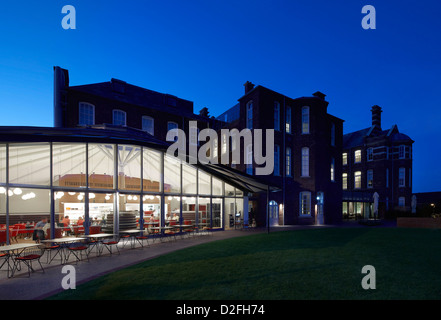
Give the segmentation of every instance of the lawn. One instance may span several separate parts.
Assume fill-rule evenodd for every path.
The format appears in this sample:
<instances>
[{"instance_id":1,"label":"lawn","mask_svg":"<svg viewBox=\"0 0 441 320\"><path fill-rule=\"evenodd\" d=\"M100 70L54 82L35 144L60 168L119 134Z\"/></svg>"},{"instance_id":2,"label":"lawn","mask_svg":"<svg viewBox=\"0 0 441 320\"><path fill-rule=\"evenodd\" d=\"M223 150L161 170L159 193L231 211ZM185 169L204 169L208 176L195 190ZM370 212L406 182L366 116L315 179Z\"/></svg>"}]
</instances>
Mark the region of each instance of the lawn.
<instances>
[{"instance_id":1,"label":"lawn","mask_svg":"<svg viewBox=\"0 0 441 320\"><path fill-rule=\"evenodd\" d=\"M54 296L49 299L97 299L200 300L250 300L337 299L441 299L441 230L385 228L366 227L362 228L322 228L303 230L274 232L269 234L257 234L204 244L169 254L96 279ZM364 276L361 271L364 265L372 265L376 272L376 290L364 290L361 285Z\"/></svg>"}]
</instances>

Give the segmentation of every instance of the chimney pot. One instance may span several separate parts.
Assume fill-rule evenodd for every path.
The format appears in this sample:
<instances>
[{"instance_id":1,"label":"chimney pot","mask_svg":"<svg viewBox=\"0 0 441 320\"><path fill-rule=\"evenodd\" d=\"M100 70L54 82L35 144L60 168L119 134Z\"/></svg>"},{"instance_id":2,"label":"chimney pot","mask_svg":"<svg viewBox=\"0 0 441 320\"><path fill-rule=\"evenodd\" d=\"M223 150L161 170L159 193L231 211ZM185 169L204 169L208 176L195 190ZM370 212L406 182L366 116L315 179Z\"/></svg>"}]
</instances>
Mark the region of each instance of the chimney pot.
<instances>
[{"instance_id":1,"label":"chimney pot","mask_svg":"<svg viewBox=\"0 0 441 320\"><path fill-rule=\"evenodd\" d=\"M248 81L244 84L245 90L245 94L246 94L250 91L255 87L255 85L249 81Z\"/></svg>"},{"instance_id":2,"label":"chimney pot","mask_svg":"<svg viewBox=\"0 0 441 320\"><path fill-rule=\"evenodd\" d=\"M377 126L380 130L381 128L381 118L382 108L377 105L374 105L371 110L372 114L372 126Z\"/></svg>"}]
</instances>

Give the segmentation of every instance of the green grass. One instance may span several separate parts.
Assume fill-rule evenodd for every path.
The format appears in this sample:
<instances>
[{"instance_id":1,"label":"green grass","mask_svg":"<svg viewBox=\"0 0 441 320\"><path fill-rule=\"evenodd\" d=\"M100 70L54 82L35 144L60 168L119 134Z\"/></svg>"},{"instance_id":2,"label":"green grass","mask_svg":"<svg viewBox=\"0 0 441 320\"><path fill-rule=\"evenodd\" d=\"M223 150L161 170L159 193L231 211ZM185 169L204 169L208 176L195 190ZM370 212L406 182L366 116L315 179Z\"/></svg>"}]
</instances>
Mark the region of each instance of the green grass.
<instances>
[{"instance_id":1,"label":"green grass","mask_svg":"<svg viewBox=\"0 0 441 320\"><path fill-rule=\"evenodd\" d=\"M441 231L424 229L376 228L323 228L319 229L275 232L269 234L257 234L204 244L153 259L80 285L74 290L68 290L50 299L105 299L191 300L196 299L213 300L238 299L242 300L347 299L441 299ZM360 272L364 265L373 265L376 270L376 290L364 290L360 284L364 275Z\"/></svg>"}]
</instances>

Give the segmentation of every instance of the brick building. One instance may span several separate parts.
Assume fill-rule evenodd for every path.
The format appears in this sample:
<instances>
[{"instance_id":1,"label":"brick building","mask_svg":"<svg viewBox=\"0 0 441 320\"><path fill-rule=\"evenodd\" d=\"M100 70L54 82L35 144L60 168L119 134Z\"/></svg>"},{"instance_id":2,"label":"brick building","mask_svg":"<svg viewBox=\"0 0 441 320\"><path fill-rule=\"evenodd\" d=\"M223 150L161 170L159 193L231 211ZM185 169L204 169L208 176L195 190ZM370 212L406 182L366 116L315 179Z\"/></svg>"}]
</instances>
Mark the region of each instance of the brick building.
<instances>
[{"instance_id":1,"label":"brick building","mask_svg":"<svg viewBox=\"0 0 441 320\"><path fill-rule=\"evenodd\" d=\"M343 197L343 218L362 218L366 219L374 217L373 208L373 196L376 191L379 196L378 218L383 218L395 211L410 211L412 192L412 145L414 141L406 135L399 132L397 125L393 125L390 129L383 130L381 123L382 108L376 105L371 108L372 116L372 125L364 129L343 135L343 151L342 155L343 171L342 175Z\"/></svg>"},{"instance_id":2,"label":"brick building","mask_svg":"<svg viewBox=\"0 0 441 320\"><path fill-rule=\"evenodd\" d=\"M245 94L238 99L239 103L222 114L216 119L228 122L228 127L240 130L247 128L252 130L259 129L274 129L274 172L270 175L258 177L269 184L280 187L280 191L271 193L269 197L269 221L271 225L310 224L326 224L338 222L341 218L341 198L342 194L341 185L341 161L343 126L343 120L331 115L327 111L328 104L323 93L317 92L310 97L291 98L262 86L246 82L245 87ZM254 216L258 225L265 225L267 199L265 194L255 194L250 200L250 214ZM256 163L249 165L242 162L238 164L232 163L231 167L255 176ZM250 157L253 151L244 147L242 151L242 159Z\"/></svg>"}]
</instances>

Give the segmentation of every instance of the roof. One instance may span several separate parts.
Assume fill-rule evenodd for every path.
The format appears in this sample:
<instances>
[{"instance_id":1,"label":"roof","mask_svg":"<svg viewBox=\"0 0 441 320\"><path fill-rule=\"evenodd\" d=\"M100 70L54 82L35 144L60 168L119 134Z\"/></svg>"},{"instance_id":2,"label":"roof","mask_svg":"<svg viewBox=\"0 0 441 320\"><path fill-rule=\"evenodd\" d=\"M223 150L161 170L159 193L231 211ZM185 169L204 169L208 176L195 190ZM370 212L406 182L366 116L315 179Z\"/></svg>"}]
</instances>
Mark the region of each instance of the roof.
<instances>
[{"instance_id":1,"label":"roof","mask_svg":"<svg viewBox=\"0 0 441 320\"><path fill-rule=\"evenodd\" d=\"M103 98L156 110L171 113L179 113L179 114L193 119L207 121L207 117L205 117L198 115L193 112L193 102L168 94L158 92L130 84L120 80L114 79L110 81L84 85L70 86L66 89L69 90L94 95Z\"/></svg>"},{"instance_id":2,"label":"roof","mask_svg":"<svg viewBox=\"0 0 441 320\"><path fill-rule=\"evenodd\" d=\"M366 137L381 137L388 138L392 142L409 142L413 143L414 141L407 135L399 132L397 126L395 125L390 128L391 129L385 130L378 130L378 127L374 126L353 132L343 135L343 149L348 149L364 145ZM374 130L376 129L379 131Z\"/></svg>"},{"instance_id":3,"label":"roof","mask_svg":"<svg viewBox=\"0 0 441 320\"><path fill-rule=\"evenodd\" d=\"M126 144L135 144L152 148L159 151L166 152L171 143L160 140L149 134L141 130L125 127L106 125L98 126L79 128L64 128L44 127L0 126L0 142L18 143L25 142L62 142L71 143L78 142ZM262 182L258 178L220 164L204 164L198 163L195 166L212 175L244 191L251 192L274 191L279 189Z\"/></svg>"}]
</instances>

